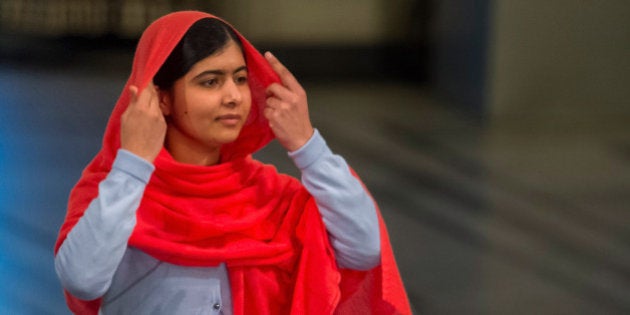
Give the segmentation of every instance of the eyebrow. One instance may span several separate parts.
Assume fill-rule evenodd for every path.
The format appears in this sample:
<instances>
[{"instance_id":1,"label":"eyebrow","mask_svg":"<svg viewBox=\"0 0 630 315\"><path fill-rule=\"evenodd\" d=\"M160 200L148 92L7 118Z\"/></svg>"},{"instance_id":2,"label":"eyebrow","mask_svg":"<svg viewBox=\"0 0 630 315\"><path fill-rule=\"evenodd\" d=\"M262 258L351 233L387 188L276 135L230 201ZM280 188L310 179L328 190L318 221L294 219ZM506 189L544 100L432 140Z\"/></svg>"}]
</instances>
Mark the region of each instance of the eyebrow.
<instances>
[{"instance_id":1,"label":"eyebrow","mask_svg":"<svg viewBox=\"0 0 630 315\"><path fill-rule=\"evenodd\" d=\"M218 75L225 75L226 73L225 71L221 70L208 70L204 71L194 77L193 80L204 76L205 75L211 74ZM233 74L235 74L239 72L244 70L247 71L247 67L246 66L242 66L233 71Z\"/></svg>"}]
</instances>

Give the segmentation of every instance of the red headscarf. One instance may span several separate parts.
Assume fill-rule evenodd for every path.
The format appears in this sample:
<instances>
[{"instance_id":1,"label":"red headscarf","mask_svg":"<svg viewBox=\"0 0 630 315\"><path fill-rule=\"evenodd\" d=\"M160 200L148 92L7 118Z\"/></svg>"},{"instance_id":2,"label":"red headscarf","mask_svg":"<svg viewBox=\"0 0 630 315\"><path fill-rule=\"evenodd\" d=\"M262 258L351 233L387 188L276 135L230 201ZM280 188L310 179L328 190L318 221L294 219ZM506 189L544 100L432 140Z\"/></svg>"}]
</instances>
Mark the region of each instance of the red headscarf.
<instances>
[{"instance_id":1,"label":"red headscarf","mask_svg":"<svg viewBox=\"0 0 630 315\"><path fill-rule=\"evenodd\" d=\"M137 213L137 223L128 244L136 247L160 260L186 266L215 266L223 261L228 265L235 314L411 314L409 305L392 252L386 229L379 214L382 250L382 264L369 272L338 270L324 226L314 200L297 180L277 173L274 167L253 160L250 155L267 144L274 137L262 112L265 102L265 87L280 80L263 57L247 40L237 33L243 44L252 99L252 108L246 124L235 142L221 147L222 164L208 167L177 163L164 148L154 162L156 169L148 185ZM68 211L55 247L56 253L69 232L82 216L89 204L98 194L98 185L109 172L120 144L120 117L130 102L129 85L137 85L140 90L148 85L163 63L191 25L201 18L217 18L203 12L185 11L169 14L155 21L144 32L137 47L131 75L112 113L105 132L102 149L86 168L70 195ZM66 298L71 311L80 314L96 314L102 300L82 301L66 292Z\"/></svg>"}]
</instances>

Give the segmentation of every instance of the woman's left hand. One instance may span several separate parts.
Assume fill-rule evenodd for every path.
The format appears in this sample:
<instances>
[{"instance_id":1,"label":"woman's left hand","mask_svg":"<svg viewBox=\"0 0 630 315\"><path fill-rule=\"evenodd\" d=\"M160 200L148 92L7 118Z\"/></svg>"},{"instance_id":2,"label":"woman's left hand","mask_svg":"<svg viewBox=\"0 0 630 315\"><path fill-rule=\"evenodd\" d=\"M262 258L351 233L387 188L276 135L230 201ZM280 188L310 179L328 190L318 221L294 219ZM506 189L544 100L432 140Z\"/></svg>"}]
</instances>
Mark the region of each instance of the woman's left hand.
<instances>
[{"instance_id":1,"label":"woman's left hand","mask_svg":"<svg viewBox=\"0 0 630 315\"><path fill-rule=\"evenodd\" d=\"M281 145L290 152L298 149L304 145L310 139L314 132L308 112L307 96L303 88L289 70L274 56L270 52L266 52L264 56L270 64L273 69L280 77L282 84L274 83L269 86L266 91L267 95L266 106L264 110L264 115L268 120L271 128Z\"/></svg>"}]
</instances>

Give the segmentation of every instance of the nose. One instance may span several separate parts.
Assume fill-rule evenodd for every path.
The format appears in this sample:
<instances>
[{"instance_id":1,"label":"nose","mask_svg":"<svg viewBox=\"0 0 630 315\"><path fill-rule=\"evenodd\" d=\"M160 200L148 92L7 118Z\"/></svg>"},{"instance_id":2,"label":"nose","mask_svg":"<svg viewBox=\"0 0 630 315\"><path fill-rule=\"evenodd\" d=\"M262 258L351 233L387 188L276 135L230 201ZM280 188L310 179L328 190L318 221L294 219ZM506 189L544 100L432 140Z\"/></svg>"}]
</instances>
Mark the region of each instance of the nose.
<instances>
[{"instance_id":1,"label":"nose","mask_svg":"<svg viewBox=\"0 0 630 315\"><path fill-rule=\"evenodd\" d=\"M224 89L223 102L225 105L233 107L241 103L242 99L242 93L236 83L232 80L228 80L224 85Z\"/></svg>"}]
</instances>

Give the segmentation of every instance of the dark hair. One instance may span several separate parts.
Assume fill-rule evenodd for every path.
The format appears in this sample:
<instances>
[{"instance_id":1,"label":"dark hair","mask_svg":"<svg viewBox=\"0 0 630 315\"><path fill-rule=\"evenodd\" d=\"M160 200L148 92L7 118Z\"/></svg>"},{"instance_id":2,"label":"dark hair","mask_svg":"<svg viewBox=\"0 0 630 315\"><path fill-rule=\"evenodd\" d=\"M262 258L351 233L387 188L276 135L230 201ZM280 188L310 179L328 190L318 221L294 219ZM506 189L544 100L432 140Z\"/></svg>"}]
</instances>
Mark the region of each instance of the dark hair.
<instances>
[{"instance_id":1,"label":"dark hair","mask_svg":"<svg viewBox=\"0 0 630 315\"><path fill-rule=\"evenodd\" d=\"M231 40L237 43L242 51L242 44L239 38L233 29L228 25L220 20L213 18L203 18L194 23L188 30L171 53L152 80L160 89L170 89L176 80L184 76L191 68L197 62L219 51Z\"/></svg>"}]
</instances>

